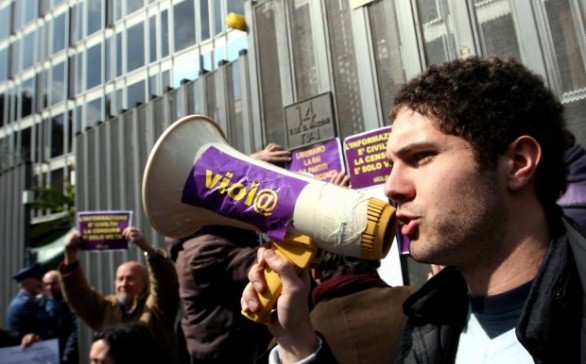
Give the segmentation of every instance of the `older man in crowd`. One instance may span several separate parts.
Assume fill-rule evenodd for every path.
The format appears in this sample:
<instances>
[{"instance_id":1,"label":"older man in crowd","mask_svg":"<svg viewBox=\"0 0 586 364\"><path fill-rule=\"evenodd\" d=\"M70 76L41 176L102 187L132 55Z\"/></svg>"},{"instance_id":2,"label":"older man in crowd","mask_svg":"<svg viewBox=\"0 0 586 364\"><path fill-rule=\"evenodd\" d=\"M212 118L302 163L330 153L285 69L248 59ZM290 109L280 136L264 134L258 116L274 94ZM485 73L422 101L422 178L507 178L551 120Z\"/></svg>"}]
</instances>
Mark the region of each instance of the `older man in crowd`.
<instances>
[{"instance_id":1,"label":"older man in crowd","mask_svg":"<svg viewBox=\"0 0 586 364\"><path fill-rule=\"evenodd\" d=\"M122 264L116 270L115 295L104 296L90 287L78 260L81 241L81 235L76 231L69 235L65 243L65 258L59 269L61 274L63 294L70 306L87 325L97 332L115 324L140 321L150 328L158 342L168 351L170 362L178 362L177 350L173 330L175 319L179 308L178 285L177 276L173 264L162 249L154 249L138 228L128 227L123 232L123 236L142 250L146 256L147 268L135 261L129 261Z\"/></svg>"}]
</instances>

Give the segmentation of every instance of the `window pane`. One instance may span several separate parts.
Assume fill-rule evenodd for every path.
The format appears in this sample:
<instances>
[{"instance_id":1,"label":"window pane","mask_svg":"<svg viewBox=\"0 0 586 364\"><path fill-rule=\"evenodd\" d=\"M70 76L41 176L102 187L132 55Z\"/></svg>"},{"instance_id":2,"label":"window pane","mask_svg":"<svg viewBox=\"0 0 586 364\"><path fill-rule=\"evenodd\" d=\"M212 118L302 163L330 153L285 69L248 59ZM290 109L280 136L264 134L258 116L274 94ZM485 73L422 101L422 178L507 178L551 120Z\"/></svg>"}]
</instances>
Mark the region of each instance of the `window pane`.
<instances>
[{"instance_id":1,"label":"window pane","mask_svg":"<svg viewBox=\"0 0 586 364\"><path fill-rule=\"evenodd\" d=\"M35 153L37 161L45 162L47 158L46 159L45 147L46 143L45 136L47 135L45 130L46 128L47 120L42 120L40 124L36 124L35 129L34 127L36 137L35 140L36 148Z\"/></svg>"},{"instance_id":2,"label":"window pane","mask_svg":"<svg viewBox=\"0 0 586 364\"><path fill-rule=\"evenodd\" d=\"M122 13L122 1L118 0L114 1L113 0L113 4L114 20L116 21L122 18L123 14Z\"/></svg>"},{"instance_id":3,"label":"window pane","mask_svg":"<svg viewBox=\"0 0 586 364\"><path fill-rule=\"evenodd\" d=\"M5 114L5 109L6 111L5 104L5 103L7 99L6 95L2 93L1 95L0 93L0 128L4 126L6 124L8 124L7 121Z\"/></svg>"},{"instance_id":4,"label":"window pane","mask_svg":"<svg viewBox=\"0 0 586 364\"><path fill-rule=\"evenodd\" d=\"M507 58L511 57L519 60L521 59L519 45L517 41L516 29L509 1L503 1L488 3L484 2L476 2L475 7L475 16L478 22L479 35L482 48L482 54Z\"/></svg>"},{"instance_id":5,"label":"window pane","mask_svg":"<svg viewBox=\"0 0 586 364\"><path fill-rule=\"evenodd\" d=\"M37 77L37 89L36 87L38 93L37 100L39 104L38 109L40 110L48 106L49 99L49 71L47 70L39 73Z\"/></svg>"},{"instance_id":6,"label":"window pane","mask_svg":"<svg viewBox=\"0 0 586 364\"><path fill-rule=\"evenodd\" d=\"M153 16L149 18L149 63L152 62L156 61L157 57L156 40L157 29L156 24L156 18L157 17Z\"/></svg>"},{"instance_id":7,"label":"window pane","mask_svg":"<svg viewBox=\"0 0 586 364\"><path fill-rule=\"evenodd\" d=\"M169 55L169 41L168 43L169 38L168 15L168 11L164 10L161 15L161 37L160 41L161 47L161 58L163 58Z\"/></svg>"},{"instance_id":8,"label":"window pane","mask_svg":"<svg viewBox=\"0 0 586 364\"><path fill-rule=\"evenodd\" d=\"M202 54L201 58L203 62L203 70L210 71L213 69L212 60L212 54L209 52Z\"/></svg>"},{"instance_id":9,"label":"window pane","mask_svg":"<svg viewBox=\"0 0 586 364\"><path fill-rule=\"evenodd\" d=\"M64 154L64 115L62 114L52 118L51 123L51 140L50 157L53 158Z\"/></svg>"},{"instance_id":10,"label":"window pane","mask_svg":"<svg viewBox=\"0 0 586 364\"><path fill-rule=\"evenodd\" d=\"M83 90L83 80L82 75L83 65L84 53L81 52L76 55L76 66L75 64L76 70L75 80L76 84L76 94L81 93Z\"/></svg>"},{"instance_id":11,"label":"window pane","mask_svg":"<svg viewBox=\"0 0 586 364\"><path fill-rule=\"evenodd\" d=\"M237 59L238 59L240 51L244 49L247 49L248 45L248 41L246 36L244 35L243 35L231 40L228 44L228 51L227 60L229 61L233 61Z\"/></svg>"},{"instance_id":12,"label":"window pane","mask_svg":"<svg viewBox=\"0 0 586 364\"><path fill-rule=\"evenodd\" d=\"M83 2L78 2L76 9L76 26L74 30L75 32L75 38L76 42L82 39L83 39L83 12L85 7L85 3Z\"/></svg>"},{"instance_id":13,"label":"window pane","mask_svg":"<svg viewBox=\"0 0 586 364\"><path fill-rule=\"evenodd\" d=\"M228 1L227 2L227 12L229 13L233 12L242 15L244 15L244 6L245 0L230 0Z\"/></svg>"},{"instance_id":14,"label":"window pane","mask_svg":"<svg viewBox=\"0 0 586 364\"><path fill-rule=\"evenodd\" d=\"M221 8L221 1L213 1L214 21L214 35L216 35L222 32L224 28L224 23Z\"/></svg>"},{"instance_id":15,"label":"window pane","mask_svg":"<svg viewBox=\"0 0 586 364\"><path fill-rule=\"evenodd\" d=\"M214 50L214 58L216 66L218 66L219 63L223 61L226 61L226 50L225 46L221 45L222 46L218 45L218 44L222 44L218 42L216 48Z\"/></svg>"},{"instance_id":16,"label":"window pane","mask_svg":"<svg viewBox=\"0 0 586 364\"><path fill-rule=\"evenodd\" d=\"M103 0L92 0L87 2L88 15L87 20L87 35L90 35L99 30L103 28Z\"/></svg>"},{"instance_id":17,"label":"window pane","mask_svg":"<svg viewBox=\"0 0 586 364\"><path fill-rule=\"evenodd\" d=\"M35 32L33 31L25 35L24 40L22 44L23 49L22 70L24 70L33 65L34 61L34 52L35 36Z\"/></svg>"},{"instance_id":18,"label":"window pane","mask_svg":"<svg viewBox=\"0 0 586 364\"><path fill-rule=\"evenodd\" d=\"M83 107L79 106L75 108L74 119L75 124L74 125L74 134L79 133L82 131L82 124L83 126L82 119L82 108Z\"/></svg>"},{"instance_id":19,"label":"window pane","mask_svg":"<svg viewBox=\"0 0 586 364\"><path fill-rule=\"evenodd\" d=\"M121 75L123 71L122 68L122 55L123 57L122 50L122 33L117 33L116 36L116 52L114 56L114 57L116 61L116 66L115 75L116 77Z\"/></svg>"},{"instance_id":20,"label":"window pane","mask_svg":"<svg viewBox=\"0 0 586 364\"><path fill-rule=\"evenodd\" d=\"M51 55L50 48L49 49L50 41L50 23L45 23L38 27L37 31L38 35L36 44L35 55L36 53L35 59L38 61L46 58Z\"/></svg>"},{"instance_id":21,"label":"window pane","mask_svg":"<svg viewBox=\"0 0 586 364\"><path fill-rule=\"evenodd\" d=\"M186 0L174 6L174 16L175 38L175 52L185 48L195 43L195 30L194 7L193 0Z\"/></svg>"},{"instance_id":22,"label":"window pane","mask_svg":"<svg viewBox=\"0 0 586 364\"><path fill-rule=\"evenodd\" d=\"M21 130L21 142L20 140L21 146L20 144L21 157L23 161L31 160L32 156L32 138L31 127L28 127L28 128Z\"/></svg>"},{"instance_id":23,"label":"window pane","mask_svg":"<svg viewBox=\"0 0 586 364\"><path fill-rule=\"evenodd\" d=\"M127 34L127 71L129 72L134 70L140 67L144 66L145 62L144 49L144 23L139 23L128 29Z\"/></svg>"},{"instance_id":24,"label":"window pane","mask_svg":"<svg viewBox=\"0 0 586 364\"><path fill-rule=\"evenodd\" d=\"M4 24L0 27L0 40L2 40L6 38L10 35L10 31L12 22L12 16L10 16L10 12L12 8L12 4L1 9L0 10L0 24Z\"/></svg>"},{"instance_id":25,"label":"window pane","mask_svg":"<svg viewBox=\"0 0 586 364\"><path fill-rule=\"evenodd\" d=\"M544 1L546 7L548 24L553 40L554 51L557 69L555 70L559 75L563 92L571 92L577 90L586 88L586 61L584 49L580 47L580 43L584 44L586 33L585 26L576 15L569 1L551 1Z\"/></svg>"},{"instance_id":26,"label":"window pane","mask_svg":"<svg viewBox=\"0 0 586 364\"><path fill-rule=\"evenodd\" d=\"M126 13L127 15L132 13L142 8L143 6L143 0L127 0L127 11Z\"/></svg>"},{"instance_id":27,"label":"window pane","mask_svg":"<svg viewBox=\"0 0 586 364\"><path fill-rule=\"evenodd\" d=\"M18 3L22 3L23 5L23 21L24 19L23 25L27 24L33 20L38 16L38 1L36 0L19 0Z\"/></svg>"},{"instance_id":28,"label":"window pane","mask_svg":"<svg viewBox=\"0 0 586 364\"><path fill-rule=\"evenodd\" d=\"M104 66L105 80L106 82L111 80L115 78L114 74L111 61L112 61L112 50L114 49L113 45L114 39L114 37L107 37L104 44L105 47L104 52Z\"/></svg>"},{"instance_id":29,"label":"window pane","mask_svg":"<svg viewBox=\"0 0 586 364\"><path fill-rule=\"evenodd\" d=\"M209 9L208 0L200 0L201 32L201 41L204 41L210 38L210 34L209 13Z\"/></svg>"},{"instance_id":30,"label":"window pane","mask_svg":"<svg viewBox=\"0 0 586 364\"><path fill-rule=\"evenodd\" d=\"M12 43L9 45L10 49L9 53L11 57L11 60L10 75L18 73L20 71L19 62L19 55L20 41L16 41Z\"/></svg>"},{"instance_id":31,"label":"window pane","mask_svg":"<svg viewBox=\"0 0 586 364\"><path fill-rule=\"evenodd\" d=\"M63 62L56 65L52 68L51 98L51 105L59 102L64 101L65 97L65 62Z\"/></svg>"},{"instance_id":32,"label":"window pane","mask_svg":"<svg viewBox=\"0 0 586 364\"><path fill-rule=\"evenodd\" d=\"M3 48L5 49L0 49L0 83L5 81L8 80L9 71L8 67L8 63L9 57L8 48Z\"/></svg>"},{"instance_id":33,"label":"window pane","mask_svg":"<svg viewBox=\"0 0 586 364\"><path fill-rule=\"evenodd\" d=\"M22 82L21 89L21 94L20 92L21 100L21 110L20 117L23 118L32 114L33 110L34 100L34 83L32 78L29 79Z\"/></svg>"},{"instance_id":34,"label":"window pane","mask_svg":"<svg viewBox=\"0 0 586 364\"><path fill-rule=\"evenodd\" d=\"M73 131L74 133L73 126L73 113L70 109L67 114L68 118L67 133L67 153L71 153L73 149L72 147L73 143Z\"/></svg>"},{"instance_id":35,"label":"window pane","mask_svg":"<svg viewBox=\"0 0 586 364\"><path fill-rule=\"evenodd\" d=\"M0 9L0 24L4 24L0 28L0 40L2 40L6 38L10 35L12 20L11 12L12 6L12 4Z\"/></svg>"},{"instance_id":36,"label":"window pane","mask_svg":"<svg viewBox=\"0 0 586 364\"><path fill-rule=\"evenodd\" d=\"M66 41L65 37L66 33L65 24L65 13L64 13L54 19L53 24L53 44L52 53L58 52L64 49L66 45Z\"/></svg>"},{"instance_id":37,"label":"window pane","mask_svg":"<svg viewBox=\"0 0 586 364\"><path fill-rule=\"evenodd\" d=\"M58 169L51 171L51 186L56 189L61 190L63 189L64 185L64 175L63 168L58 168Z\"/></svg>"},{"instance_id":38,"label":"window pane","mask_svg":"<svg viewBox=\"0 0 586 364\"><path fill-rule=\"evenodd\" d=\"M90 89L101 84L102 82L101 57L101 44L98 44L88 49L87 53L86 82L86 90Z\"/></svg>"},{"instance_id":39,"label":"window pane","mask_svg":"<svg viewBox=\"0 0 586 364\"><path fill-rule=\"evenodd\" d=\"M145 82L144 80L135 83L129 86L127 90L128 100L128 104L130 108L137 106L137 104L141 104L145 102Z\"/></svg>"},{"instance_id":40,"label":"window pane","mask_svg":"<svg viewBox=\"0 0 586 364\"><path fill-rule=\"evenodd\" d=\"M17 109L17 88L15 87L11 87L10 89L9 87L7 94L8 94L8 98L5 105L7 109L6 112L7 118L7 123L9 123L15 121L16 117Z\"/></svg>"},{"instance_id":41,"label":"window pane","mask_svg":"<svg viewBox=\"0 0 586 364\"><path fill-rule=\"evenodd\" d=\"M70 45L74 45L77 41L78 40L77 35L77 30L80 26L79 24L78 15L76 11L76 5L74 5L70 8L69 13L69 33Z\"/></svg>"},{"instance_id":42,"label":"window pane","mask_svg":"<svg viewBox=\"0 0 586 364\"><path fill-rule=\"evenodd\" d=\"M102 116L101 107L101 99L97 99L86 104L86 113L85 117L86 123L86 128L92 127L99 121L103 120Z\"/></svg>"},{"instance_id":43,"label":"window pane","mask_svg":"<svg viewBox=\"0 0 586 364\"><path fill-rule=\"evenodd\" d=\"M192 80L196 79L198 77L199 67L199 61L198 52L194 50L182 55L175 60L173 71L173 87L178 87L183 79Z\"/></svg>"},{"instance_id":44,"label":"window pane","mask_svg":"<svg viewBox=\"0 0 586 364\"><path fill-rule=\"evenodd\" d=\"M440 63L449 59L457 58L459 54L455 42L453 31L455 28L452 22L453 15L450 14L450 8L447 0L432 1L416 0L423 37L425 52L426 64L428 65Z\"/></svg>"}]
</instances>

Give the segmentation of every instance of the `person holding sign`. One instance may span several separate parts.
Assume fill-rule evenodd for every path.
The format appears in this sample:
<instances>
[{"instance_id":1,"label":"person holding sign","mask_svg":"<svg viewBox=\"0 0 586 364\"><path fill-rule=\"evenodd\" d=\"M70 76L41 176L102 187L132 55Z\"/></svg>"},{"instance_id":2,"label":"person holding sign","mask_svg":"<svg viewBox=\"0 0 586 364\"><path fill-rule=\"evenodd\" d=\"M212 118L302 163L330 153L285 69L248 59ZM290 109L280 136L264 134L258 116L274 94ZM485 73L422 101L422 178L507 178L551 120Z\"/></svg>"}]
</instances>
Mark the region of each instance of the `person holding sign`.
<instances>
[{"instance_id":1,"label":"person holding sign","mask_svg":"<svg viewBox=\"0 0 586 364\"><path fill-rule=\"evenodd\" d=\"M566 218L556 201L567 188L567 166L564 160L566 126L562 105L540 78L514 59L470 57L435 65L397 90L391 117L392 129L385 154L393 166L384 188L386 196L396 203L401 232L410 239L410 253L416 261L447 266L428 280L403 305L407 319L392 363L583 363L586 358L586 328L584 321L586 266L586 238L575 224ZM249 274L250 282L243 294L241 305L244 310L254 312L259 308L257 292L262 292L265 284L262 273L266 265L281 275L282 292L277 303L278 317L267 325L280 345L271 354L274 362L334 362L327 342L316 334L310 320L306 300L308 275L300 276L291 264L270 250L259 249L258 263Z\"/></svg>"},{"instance_id":2,"label":"person holding sign","mask_svg":"<svg viewBox=\"0 0 586 364\"><path fill-rule=\"evenodd\" d=\"M92 330L98 332L114 324L140 321L147 325L153 332L157 340L169 352L171 362L177 362L176 344L173 331L175 319L179 308L178 281L174 266L164 250L153 248L138 228L129 225L122 233L125 238L143 251L147 262L147 268L135 261L129 261L120 265L116 272L115 295L104 296L90 287L81 267L78 256L82 240L79 231L74 231L65 238L65 257L58 269L61 275L62 288L63 294L69 305Z\"/></svg>"}]
</instances>

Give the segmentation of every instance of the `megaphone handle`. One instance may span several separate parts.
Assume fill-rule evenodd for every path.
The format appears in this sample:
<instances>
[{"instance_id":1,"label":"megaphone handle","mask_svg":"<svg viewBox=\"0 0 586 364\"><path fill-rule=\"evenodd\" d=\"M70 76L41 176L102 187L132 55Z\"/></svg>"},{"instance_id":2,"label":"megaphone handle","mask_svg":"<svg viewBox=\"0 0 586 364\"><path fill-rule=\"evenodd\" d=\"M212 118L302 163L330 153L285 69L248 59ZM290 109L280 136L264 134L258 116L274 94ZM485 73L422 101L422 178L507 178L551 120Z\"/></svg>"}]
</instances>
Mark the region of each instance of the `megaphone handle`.
<instances>
[{"instance_id":1,"label":"megaphone handle","mask_svg":"<svg viewBox=\"0 0 586 364\"><path fill-rule=\"evenodd\" d=\"M318 251L317 247L309 236L289 233L285 237L284 241L280 244L272 242L270 249L274 250L276 254L285 258L293 264L302 269L306 269L314 260ZM253 313L242 311L244 316L256 322L267 322L281 292L282 285L279 275L268 267L264 268L264 276L266 283L266 288L259 296L260 311Z\"/></svg>"},{"instance_id":2,"label":"megaphone handle","mask_svg":"<svg viewBox=\"0 0 586 364\"><path fill-rule=\"evenodd\" d=\"M266 288L259 296L260 310L254 313L242 311L243 315L253 321L258 322L267 322L281 292L282 286L279 275L274 271L268 267L265 267L264 272L264 276L266 284ZM271 249L275 251L275 253L285 258L287 257L280 252L278 245L273 242L271 245Z\"/></svg>"}]
</instances>

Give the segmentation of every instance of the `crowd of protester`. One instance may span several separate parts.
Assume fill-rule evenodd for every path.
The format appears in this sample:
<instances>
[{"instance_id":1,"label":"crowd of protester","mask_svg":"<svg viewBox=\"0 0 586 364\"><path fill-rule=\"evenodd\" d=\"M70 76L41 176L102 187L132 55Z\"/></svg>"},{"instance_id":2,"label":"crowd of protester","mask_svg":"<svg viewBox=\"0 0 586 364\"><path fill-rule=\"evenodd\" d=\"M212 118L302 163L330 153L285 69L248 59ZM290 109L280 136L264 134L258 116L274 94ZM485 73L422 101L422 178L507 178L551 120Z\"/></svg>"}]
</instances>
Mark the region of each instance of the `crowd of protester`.
<instances>
[{"instance_id":1,"label":"crowd of protester","mask_svg":"<svg viewBox=\"0 0 586 364\"><path fill-rule=\"evenodd\" d=\"M58 339L61 363L79 363L81 355L94 363L150 363L205 364L269 362L338 363L418 363L422 362L465 363L481 358L486 362L586 363L586 330L582 323L584 268L578 262L585 258L586 198L586 153L566 129L562 106L540 78L514 60L473 57L433 66L406 84L397 93L391 119L393 127L386 154L395 165L383 189L396 208L402 234L409 238L412 258L430 265L429 280L421 287L391 287L377 274L381 263L327 253L311 271L300 271L265 247L262 233L222 226L206 226L184 239L166 239L167 249L155 249L138 227L129 226L122 236L143 252L146 264L127 260L116 269L114 295L100 293L90 286L79 259L81 236L76 230L65 239L64 259L56 270L47 271L38 263L13 274L20 289L7 308L7 329L0 331L1 345L29 346L40 340ZM261 273L266 266L280 274L283 286L274 317L267 323L251 322L240 313L258 310L258 296L267 285ZM290 152L273 143L251 157L279 165L290 160ZM95 333L89 353L79 353L78 324L86 325ZM339 172L330 182L347 187L348 177Z\"/></svg>"}]
</instances>

